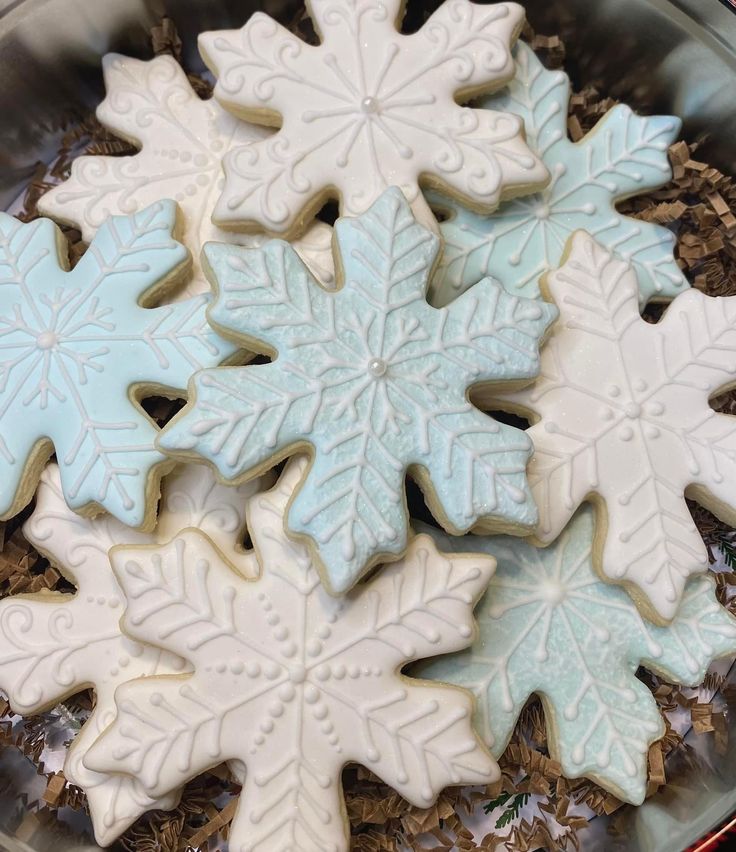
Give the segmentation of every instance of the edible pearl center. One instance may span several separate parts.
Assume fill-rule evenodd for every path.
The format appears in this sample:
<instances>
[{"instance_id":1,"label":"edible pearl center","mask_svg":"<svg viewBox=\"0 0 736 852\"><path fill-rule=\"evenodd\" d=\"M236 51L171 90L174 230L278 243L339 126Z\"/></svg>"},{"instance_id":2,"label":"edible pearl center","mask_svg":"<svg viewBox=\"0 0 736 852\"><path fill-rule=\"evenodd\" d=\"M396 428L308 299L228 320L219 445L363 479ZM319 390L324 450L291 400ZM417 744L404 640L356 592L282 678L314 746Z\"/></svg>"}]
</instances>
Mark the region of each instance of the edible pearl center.
<instances>
[{"instance_id":1,"label":"edible pearl center","mask_svg":"<svg viewBox=\"0 0 736 852\"><path fill-rule=\"evenodd\" d=\"M51 331L45 331L38 335L36 342L38 349L47 350L55 346L58 340L57 335Z\"/></svg>"},{"instance_id":2,"label":"edible pearl center","mask_svg":"<svg viewBox=\"0 0 736 852\"><path fill-rule=\"evenodd\" d=\"M549 218L550 214L550 208L548 204L543 203L538 206L535 211L536 217L541 220L545 220Z\"/></svg>"},{"instance_id":3,"label":"edible pearl center","mask_svg":"<svg viewBox=\"0 0 736 852\"><path fill-rule=\"evenodd\" d=\"M364 97L361 102L361 111L367 114L377 114L380 110L380 104L377 98L370 96Z\"/></svg>"},{"instance_id":4,"label":"edible pearl center","mask_svg":"<svg viewBox=\"0 0 736 852\"><path fill-rule=\"evenodd\" d=\"M627 418L632 419L638 418L641 414L641 407L638 403L631 402L626 405L625 412Z\"/></svg>"},{"instance_id":5,"label":"edible pearl center","mask_svg":"<svg viewBox=\"0 0 736 852\"><path fill-rule=\"evenodd\" d=\"M388 367L387 363L382 358L372 358L368 364L368 372L373 376L378 378L384 376Z\"/></svg>"}]
</instances>

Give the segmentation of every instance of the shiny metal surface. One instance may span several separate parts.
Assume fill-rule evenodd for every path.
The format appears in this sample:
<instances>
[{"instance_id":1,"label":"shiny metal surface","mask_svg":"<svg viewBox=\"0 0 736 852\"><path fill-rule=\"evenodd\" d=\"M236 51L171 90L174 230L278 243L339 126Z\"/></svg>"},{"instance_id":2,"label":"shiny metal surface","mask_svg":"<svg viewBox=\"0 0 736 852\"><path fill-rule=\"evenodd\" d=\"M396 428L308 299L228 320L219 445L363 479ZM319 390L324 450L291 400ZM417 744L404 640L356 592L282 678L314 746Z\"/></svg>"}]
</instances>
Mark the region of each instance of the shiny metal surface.
<instances>
[{"instance_id":1,"label":"shiny metal surface","mask_svg":"<svg viewBox=\"0 0 736 852\"><path fill-rule=\"evenodd\" d=\"M239 25L258 7L287 22L298 8L296 0L57 0L0 0L0 173L0 205L7 205L30 175L35 161L49 157L59 125L71 115L93 107L102 95L99 58L110 49L144 57L148 51L148 28L164 12L176 19L191 62L198 65L194 38L201 29ZM736 171L736 14L718 0L527 0L528 17L539 32L561 32L567 39L570 69L575 79L595 82L641 109L677 112L684 118L689 139L702 134L708 139L707 155L719 167ZM407 22L420 22L421 10L437 5L437 0L409 0Z\"/></svg>"},{"instance_id":2,"label":"shiny metal surface","mask_svg":"<svg viewBox=\"0 0 736 852\"><path fill-rule=\"evenodd\" d=\"M299 8L298 0L27 0L0 0L0 208L8 205L23 188L38 161L52 157L63 122L96 106L103 94L99 58L110 49L143 57L149 56L149 28L162 14L169 14L177 24L191 68L202 67L196 53L196 34L203 29L241 25L252 11L260 8L287 23ZM560 33L567 41L569 70L576 83L591 82L644 111L675 112L685 120L684 136L706 140L700 155L726 171L736 172L736 10L722 0L526 0L529 19L539 33ZM709 777L699 778L694 788L675 784L631 814L627 847L601 845L600 837L584 848L593 850L626 848L627 852L678 851L736 807L736 736L732 736L729 755L713 759L717 768ZM408 0L407 27L418 26L425 11L438 5L438 0ZM0 849L7 848L0 835Z\"/></svg>"}]
</instances>

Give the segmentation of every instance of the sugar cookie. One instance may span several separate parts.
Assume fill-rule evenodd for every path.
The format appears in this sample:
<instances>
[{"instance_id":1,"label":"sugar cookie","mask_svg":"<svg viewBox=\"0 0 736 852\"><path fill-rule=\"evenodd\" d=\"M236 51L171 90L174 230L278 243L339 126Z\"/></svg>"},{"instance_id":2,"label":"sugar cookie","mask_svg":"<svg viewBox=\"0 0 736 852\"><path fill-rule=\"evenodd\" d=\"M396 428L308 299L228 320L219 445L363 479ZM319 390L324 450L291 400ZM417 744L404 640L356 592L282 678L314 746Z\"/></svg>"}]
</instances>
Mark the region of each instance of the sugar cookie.
<instances>
[{"instance_id":1,"label":"sugar cookie","mask_svg":"<svg viewBox=\"0 0 736 852\"><path fill-rule=\"evenodd\" d=\"M308 45L262 12L255 13L242 29L203 33L199 41L202 56L218 78L214 95L228 108L251 121L281 125L275 136L231 151L224 160L225 186L213 216L221 227L263 228L284 238L299 232L329 196L339 196L342 216L364 213L388 186L400 186L410 201L419 220L436 229L436 222L420 191L418 181L441 188L488 213L504 198L533 191L547 182L549 172L525 144L523 124L517 116L460 106L458 102L501 87L513 74L512 45L523 23L523 8L515 3L480 5L461 0L447 0L417 33L406 36L396 30L403 14L402 0L308 0L307 9L322 40L318 47Z\"/></svg>"},{"instance_id":2,"label":"sugar cookie","mask_svg":"<svg viewBox=\"0 0 736 852\"><path fill-rule=\"evenodd\" d=\"M194 370L219 364L238 350L211 330L204 315L208 297L198 296L172 306L142 307L174 284L187 265L187 250L171 236L177 219L175 203L163 200L131 216L113 217L102 227L75 269L67 272L62 235L48 219L25 224L0 212L0 518L7 519L19 511L32 499L42 467L55 449L61 470L62 487L68 504L80 513L102 507L129 526L149 528L154 524L159 475L166 458L153 447L158 428L136 403L143 395L180 395Z\"/></svg>"},{"instance_id":3,"label":"sugar cookie","mask_svg":"<svg viewBox=\"0 0 736 852\"><path fill-rule=\"evenodd\" d=\"M453 215L439 226L446 250L431 285L430 299L435 306L446 304L485 275L496 276L509 291L531 298L539 296L538 277L559 265L570 233L580 228L592 234L604 246L631 261L638 278L641 302L673 298L690 285L674 259L675 235L665 227L625 216L616 210L616 203L626 197L649 192L672 178L667 149L680 132L681 120L672 116L639 117L622 103L607 112L593 129L575 144L567 136L567 112L571 82L563 72L546 70L529 46L519 42L515 48L516 74L507 89L484 102L485 107L510 111L524 120L530 147L538 153L553 176L548 186L539 193L504 204L493 216L480 215L434 193L429 202Z\"/></svg>"},{"instance_id":4,"label":"sugar cookie","mask_svg":"<svg viewBox=\"0 0 736 852\"><path fill-rule=\"evenodd\" d=\"M110 558L128 602L123 626L132 636L186 656L194 665L193 675L147 678L125 684L116 691L117 718L86 754L84 762L92 770L135 775L152 796L165 795L223 760L241 759L247 767L241 800L230 828L231 849L348 850L349 835L341 787L341 772L347 762L361 762L416 806L429 807L446 784L486 784L498 778L498 769L471 729L472 698L465 690L408 678L398 673L406 661L468 647L476 632L471 608L486 586L494 565L488 557L439 553L428 536L413 538L405 557L344 598L334 599L323 590L306 549L284 536L283 519L290 497L303 475L306 459L292 460L274 491L252 498L246 515L261 571L259 579L249 582L236 574L203 532L188 529L164 547L116 547Z\"/></svg>"},{"instance_id":5,"label":"sugar cookie","mask_svg":"<svg viewBox=\"0 0 736 852\"><path fill-rule=\"evenodd\" d=\"M448 308L432 309L425 300L427 281L440 247L436 236L416 222L401 191L391 187L363 216L336 223L337 253L346 285L334 295L317 285L288 244L276 240L256 252L213 244L204 249L218 293L208 319L250 350L279 354L274 363L199 372L190 387L190 404L165 428L160 446L181 458L199 456L214 464L226 480L237 481L268 468L300 447L313 452L313 464L288 513L288 530L311 541L327 587L338 594L347 590L377 561L402 555L407 541L405 478L408 470L421 483L434 514L448 530L460 533L480 523L491 531L529 530L538 517L524 475L532 446L524 433L483 415L467 400L467 388L480 382L529 383L539 372L538 344L557 312L552 306L511 296L487 278Z\"/></svg>"},{"instance_id":6,"label":"sugar cookie","mask_svg":"<svg viewBox=\"0 0 736 852\"><path fill-rule=\"evenodd\" d=\"M736 297L712 298L690 289L673 300L660 323L650 324L639 317L637 277L630 264L614 256L583 231L573 235L563 264L543 285L560 309L560 317L542 353L542 373L535 385L513 394L500 393L501 405L529 410L538 421L527 431L536 448L527 473L541 515L536 537L545 544L556 539L582 501L593 499L600 510L595 561L604 579L625 584L649 618L662 624L674 618L688 576L708 569L707 552L685 502L685 492L732 525L736 524L736 417L716 413L709 405L709 398L736 381Z\"/></svg>"},{"instance_id":7,"label":"sugar cookie","mask_svg":"<svg viewBox=\"0 0 736 852\"><path fill-rule=\"evenodd\" d=\"M182 243L192 252L193 270L186 287L176 294L178 299L210 291L199 262L201 249L206 241L230 242L254 247L262 243L263 237L220 230L211 223L212 210L223 186L222 159L229 150L267 138L270 132L229 115L214 99L203 100L196 94L179 63L171 56L159 56L147 62L115 54L107 54L102 60L107 96L97 109L97 117L104 126L142 149L137 155L123 157L92 155L75 158L70 178L41 197L38 206L43 215L80 227L84 241L91 242L97 230L109 216L131 214L163 198L174 198L180 205L183 221ZM331 227L318 221L293 245L319 280L328 287L334 282L331 248Z\"/></svg>"},{"instance_id":8,"label":"sugar cookie","mask_svg":"<svg viewBox=\"0 0 736 852\"><path fill-rule=\"evenodd\" d=\"M650 744L664 735L666 729L651 691L634 675L641 664L673 683L699 685L712 659L736 653L736 620L716 601L713 579L699 577L688 582L678 613L669 627L657 627L645 621L624 589L600 580L593 568L594 514L591 507L582 507L552 546L540 549L523 540L507 537L468 537L458 540L434 533L437 546L489 554L498 560L497 570L476 612L481 634L470 649L448 657L419 664L412 672L472 689L477 699L476 727L497 758L503 753L529 695L540 694L544 707L550 752L568 778L588 777L624 801L641 805L647 787L647 755Z\"/></svg>"},{"instance_id":9,"label":"sugar cookie","mask_svg":"<svg viewBox=\"0 0 736 852\"><path fill-rule=\"evenodd\" d=\"M138 533L105 514L89 520L74 513L64 502L58 466L52 464L42 473L34 512L23 528L26 538L77 586L77 594L47 593L11 596L0 603L0 683L16 713L36 713L89 686L95 688L96 707L71 744L64 767L66 780L85 790L98 843L109 844L147 809L173 807L178 800L178 793L152 799L133 778L91 772L82 765L83 754L114 718L114 690L119 684L137 677L184 671L186 664L182 658L127 638L119 627L125 598L113 574L108 555L109 548L119 544L147 544L167 540L186 527L195 526L207 533L231 562L237 559L239 568L254 577L257 569L254 558L241 552L240 539L245 522L245 500L270 481L256 480L238 488L218 485L212 472L202 465L182 466L164 479L161 509L155 534Z\"/></svg>"}]
</instances>

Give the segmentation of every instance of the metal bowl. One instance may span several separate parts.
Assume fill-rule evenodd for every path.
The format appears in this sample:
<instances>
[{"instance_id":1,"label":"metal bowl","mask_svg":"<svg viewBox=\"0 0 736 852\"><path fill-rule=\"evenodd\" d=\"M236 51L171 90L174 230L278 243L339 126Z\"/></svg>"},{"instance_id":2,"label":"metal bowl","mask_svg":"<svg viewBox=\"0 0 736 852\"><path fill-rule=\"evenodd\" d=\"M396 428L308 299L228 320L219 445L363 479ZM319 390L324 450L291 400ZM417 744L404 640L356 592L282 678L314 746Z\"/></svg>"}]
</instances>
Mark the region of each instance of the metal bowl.
<instances>
[{"instance_id":1,"label":"metal bowl","mask_svg":"<svg viewBox=\"0 0 736 852\"><path fill-rule=\"evenodd\" d=\"M184 43L186 60L193 70L204 68L196 52L196 34L205 29L240 26L252 12L260 8L285 22L293 16L301 0L92 0L0 0L0 195L0 210L10 205L23 190L39 160L48 161L56 151L61 126L72 114L84 115L104 97L100 59L109 50L146 58L149 54L149 32L164 13L174 18ZM529 20L539 33L559 33L566 39L568 70L576 83L590 82L645 112L672 112L684 118L684 138L704 140L698 156L727 172L736 173L736 11L734 0L526 0ZM684 849L736 809L736 720L730 718L731 744L725 756L710 755L711 768L704 775L674 771L678 779L637 809L630 809L625 841L620 843L596 831L582 832L583 851L621 849L630 852L673 852ZM1 834L8 807L0 804L0 848L30 852L51 847L38 831L30 846ZM439 0L408 0L407 27L418 24L423 10L439 6ZM71 843L66 848L97 849Z\"/></svg>"}]
</instances>

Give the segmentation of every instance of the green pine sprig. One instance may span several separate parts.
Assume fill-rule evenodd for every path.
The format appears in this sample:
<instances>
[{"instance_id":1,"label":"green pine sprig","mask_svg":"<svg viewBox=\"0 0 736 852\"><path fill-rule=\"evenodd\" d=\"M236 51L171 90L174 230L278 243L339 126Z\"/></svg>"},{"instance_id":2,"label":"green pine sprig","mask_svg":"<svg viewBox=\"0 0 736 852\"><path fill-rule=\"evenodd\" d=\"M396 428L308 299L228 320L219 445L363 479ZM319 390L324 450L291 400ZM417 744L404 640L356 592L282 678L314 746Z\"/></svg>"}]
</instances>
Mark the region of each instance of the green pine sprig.
<instances>
[{"instance_id":1,"label":"green pine sprig","mask_svg":"<svg viewBox=\"0 0 736 852\"><path fill-rule=\"evenodd\" d=\"M503 811L496 821L495 828L500 829L505 827L518 818L520 811L527 803L531 797L531 793L520 793L514 794L506 792L501 792L497 797L485 804L483 809L485 814L489 814L498 808L504 807ZM529 779L527 775L520 783Z\"/></svg>"},{"instance_id":2,"label":"green pine sprig","mask_svg":"<svg viewBox=\"0 0 736 852\"><path fill-rule=\"evenodd\" d=\"M732 570L736 571L736 542L730 539L722 538L719 541L718 545L723 555L725 564Z\"/></svg>"}]
</instances>

